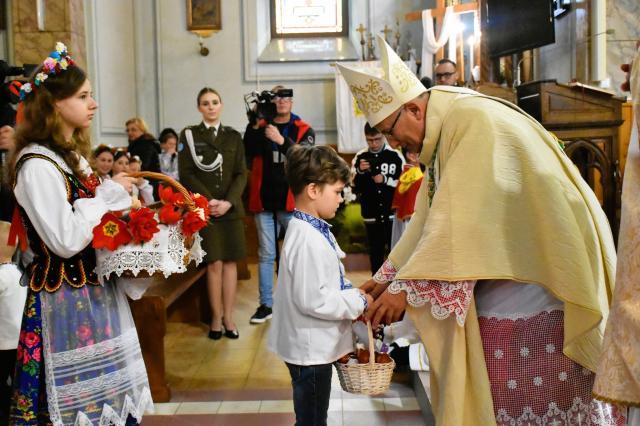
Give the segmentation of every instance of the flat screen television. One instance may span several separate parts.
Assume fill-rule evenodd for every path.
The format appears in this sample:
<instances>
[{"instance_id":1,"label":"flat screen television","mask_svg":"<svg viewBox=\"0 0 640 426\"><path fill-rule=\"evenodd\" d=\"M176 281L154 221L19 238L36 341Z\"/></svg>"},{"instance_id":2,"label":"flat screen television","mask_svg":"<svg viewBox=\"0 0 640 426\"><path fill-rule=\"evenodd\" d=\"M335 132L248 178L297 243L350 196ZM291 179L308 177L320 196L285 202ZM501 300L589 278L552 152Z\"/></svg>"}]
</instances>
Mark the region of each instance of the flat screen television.
<instances>
[{"instance_id":1,"label":"flat screen television","mask_svg":"<svg viewBox=\"0 0 640 426\"><path fill-rule=\"evenodd\" d=\"M552 0L486 0L486 28L488 40L489 56L494 57L504 56L530 49L554 43L555 39L554 17Z\"/></svg>"}]
</instances>

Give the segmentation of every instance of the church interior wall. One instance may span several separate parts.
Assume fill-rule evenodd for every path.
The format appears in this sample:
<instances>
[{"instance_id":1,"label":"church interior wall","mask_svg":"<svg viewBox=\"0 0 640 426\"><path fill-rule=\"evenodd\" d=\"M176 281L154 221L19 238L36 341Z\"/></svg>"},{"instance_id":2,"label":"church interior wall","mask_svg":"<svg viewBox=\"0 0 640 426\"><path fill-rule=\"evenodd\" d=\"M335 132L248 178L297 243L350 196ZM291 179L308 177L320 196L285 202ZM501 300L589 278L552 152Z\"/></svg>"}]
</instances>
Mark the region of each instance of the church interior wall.
<instances>
[{"instance_id":1,"label":"church interior wall","mask_svg":"<svg viewBox=\"0 0 640 426\"><path fill-rule=\"evenodd\" d=\"M96 142L125 145L124 120L137 115L146 119L152 132L157 133L164 127L182 128L186 125L198 123L200 119L195 100L198 91L205 86L213 87L221 93L224 105L222 122L243 132L247 123L243 95L254 90L266 90L281 82L294 89L294 111L310 123L316 131L318 144L336 144L335 91L333 68L327 62L263 64L257 62L257 47L265 44L269 36L264 30L265 12L268 8L268 0L221 0L222 29L203 41L210 52L208 56L199 55L198 37L186 29L186 1L168 0L110 0L107 4L98 0L87 0L88 51L93 53L87 61L101 106L94 135ZM403 49L409 40L419 52L422 29L419 23L404 23L404 13L429 7L430 1L412 0L350 0L351 38L360 53L359 35L354 29L360 23L378 33L386 24L394 29L396 17L400 18Z\"/></svg>"}]
</instances>

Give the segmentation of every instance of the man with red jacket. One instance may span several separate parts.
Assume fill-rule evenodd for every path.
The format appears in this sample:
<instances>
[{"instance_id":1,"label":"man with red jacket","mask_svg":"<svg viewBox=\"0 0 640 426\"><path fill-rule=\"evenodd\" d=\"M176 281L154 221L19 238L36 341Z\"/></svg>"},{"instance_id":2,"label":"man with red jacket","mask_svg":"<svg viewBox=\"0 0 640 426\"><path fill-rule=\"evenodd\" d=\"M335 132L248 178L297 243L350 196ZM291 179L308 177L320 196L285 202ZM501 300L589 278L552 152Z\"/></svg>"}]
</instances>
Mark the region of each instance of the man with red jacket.
<instances>
[{"instance_id":1,"label":"man with red jacket","mask_svg":"<svg viewBox=\"0 0 640 426\"><path fill-rule=\"evenodd\" d=\"M258 236L259 278L260 305L249 321L253 324L261 324L272 317L274 264L277 256L277 238L282 229L285 230L291 218L294 205L293 198L286 180L284 169L284 162L288 151L294 144L307 145L315 145L315 133L310 125L291 112L293 101L292 97L276 96L285 87L276 85L271 91L276 94L272 102L276 104L277 116L263 128L260 123L247 125L244 137L245 152L250 170L249 189L249 211L254 212Z\"/></svg>"}]
</instances>

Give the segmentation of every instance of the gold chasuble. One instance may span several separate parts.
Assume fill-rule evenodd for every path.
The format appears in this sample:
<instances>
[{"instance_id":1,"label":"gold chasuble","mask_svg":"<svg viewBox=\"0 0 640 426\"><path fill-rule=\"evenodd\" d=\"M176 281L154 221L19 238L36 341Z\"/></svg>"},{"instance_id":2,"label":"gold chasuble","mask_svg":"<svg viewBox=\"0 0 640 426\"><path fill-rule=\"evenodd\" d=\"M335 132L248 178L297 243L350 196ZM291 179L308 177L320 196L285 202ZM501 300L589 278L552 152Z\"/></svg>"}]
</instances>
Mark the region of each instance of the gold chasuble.
<instances>
[{"instance_id":1,"label":"gold chasuble","mask_svg":"<svg viewBox=\"0 0 640 426\"><path fill-rule=\"evenodd\" d=\"M593 393L601 399L640 407L640 345L639 341L640 331L640 149L638 136L640 132L640 48L631 69L631 91L634 102L634 114L635 120L626 163L623 188L620 231L618 243L618 266L614 298L606 333L603 353L597 373Z\"/></svg>"},{"instance_id":2,"label":"gold chasuble","mask_svg":"<svg viewBox=\"0 0 640 426\"><path fill-rule=\"evenodd\" d=\"M398 271L395 280L438 280L451 281L500 279L539 284L564 303L564 354L587 369L595 371L602 346L603 334L613 290L616 258L610 227L597 199L569 158L564 153L557 139L523 111L510 103L463 88L438 86L431 89L426 114L426 133L420 160L428 167L433 163L433 181L423 182L416 203L416 210L402 238L388 257ZM430 358L432 405L439 425L485 425L496 424L475 305L471 303L464 326L460 326L453 315L443 320L434 319L428 306L407 308L421 335Z\"/></svg>"}]
</instances>

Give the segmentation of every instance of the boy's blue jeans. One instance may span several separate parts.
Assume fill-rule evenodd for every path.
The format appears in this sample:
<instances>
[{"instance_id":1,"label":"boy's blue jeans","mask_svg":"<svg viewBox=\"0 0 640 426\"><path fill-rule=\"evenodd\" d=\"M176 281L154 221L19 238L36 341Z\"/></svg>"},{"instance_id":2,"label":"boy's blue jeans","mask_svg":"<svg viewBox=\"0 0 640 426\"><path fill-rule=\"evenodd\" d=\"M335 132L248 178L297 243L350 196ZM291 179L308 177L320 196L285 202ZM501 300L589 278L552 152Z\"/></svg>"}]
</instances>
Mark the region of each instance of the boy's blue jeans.
<instances>
[{"instance_id":1,"label":"boy's blue jeans","mask_svg":"<svg viewBox=\"0 0 640 426\"><path fill-rule=\"evenodd\" d=\"M286 363L292 380L294 409L296 417L296 426L327 426L327 415L329 404L331 388L332 370L332 364L324 364L307 366L303 366Z\"/></svg>"},{"instance_id":2,"label":"boy's blue jeans","mask_svg":"<svg viewBox=\"0 0 640 426\"><path fill-rule=\"evenodd\" d=\"M274 264L276 257L276 235L280 233L281 228L284 227L285 232L289 222L293 216L292 212L282 211L277 211L275 224L273 212L264 212L255 214L255 220L259 245L258 250L258 268L259 282L260 304L265 305L269 307L273 307L273 288ZM275 228L277 223L277 231Z\"/></svg>"}]
</instances>

